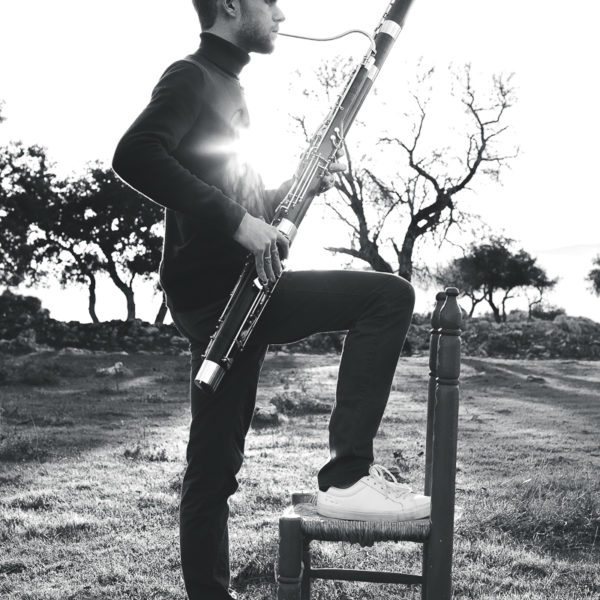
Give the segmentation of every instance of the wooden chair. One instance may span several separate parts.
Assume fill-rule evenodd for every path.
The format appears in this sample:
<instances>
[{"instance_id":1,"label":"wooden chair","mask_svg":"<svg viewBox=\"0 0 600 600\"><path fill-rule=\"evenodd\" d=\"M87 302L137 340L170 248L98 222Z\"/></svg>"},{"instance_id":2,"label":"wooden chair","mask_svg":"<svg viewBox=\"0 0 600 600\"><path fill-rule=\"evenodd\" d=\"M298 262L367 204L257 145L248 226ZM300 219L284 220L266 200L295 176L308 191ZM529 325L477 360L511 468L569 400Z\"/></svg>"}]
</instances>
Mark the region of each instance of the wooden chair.
<instances>
[{"instance_id":1,"label":"wooden chair","mask_svg":"<svg viewBox=\"0 0 600 600\"><path fill-rule=\"evenodd\" d=\"M414 585L421 585L422 600L450 600L453 545L455 482L459 393L461 312L457 302L458 289L448 288L436 295L436 306L431 319L431 325L426 443L425 494L431 496L431 513L430 518L403 522L370 522L333 519L322 517L317 514L314 494L296 493L292 495L292 504L279 520L279 547L278 600L310 600L311 579L326 579ZM410 542L422 543L423 551L422 569L420 574L333 568L312 568L310 546L311 540L358 543L363 546L370 546L379 541Z\"/></svg>"}]
</instances>

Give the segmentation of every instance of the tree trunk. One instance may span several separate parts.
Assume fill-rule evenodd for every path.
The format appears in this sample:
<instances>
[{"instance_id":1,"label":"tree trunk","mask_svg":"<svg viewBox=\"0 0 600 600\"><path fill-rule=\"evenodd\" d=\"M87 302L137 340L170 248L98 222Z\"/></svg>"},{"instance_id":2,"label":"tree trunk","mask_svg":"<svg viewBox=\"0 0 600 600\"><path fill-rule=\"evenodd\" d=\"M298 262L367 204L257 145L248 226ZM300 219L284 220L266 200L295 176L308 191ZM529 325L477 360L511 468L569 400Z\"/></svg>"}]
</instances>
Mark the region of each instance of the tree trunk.
<instances>
[{"instance_id":1,"label":"tree trunk","mask_svg":"<svg viewBox=\"0 0 600 600\"><path fill-rule=\"evenodd\" d=\"M155 325L163 324L166 316L167 312L166 298L164 292L162 294L162 298L160 306L156 316L154 320Z\"/></svg>"},{"instance_id":2,"label":"tree trunk","mask_svg":"<svg viewBox=\"0 0 600 600\"><path fill-rule=\"evenodd\" d=\"M393 269L379 254L376 248L371 252L366 260L375 271L380 272L389 273L393 273Z\"/></svg>"},{"instance_id":3,"label":"tree trunk","mask_svg":"<svg viewBox=\"0 0 600 600\"><path fill-rule=\"evenodd\" d=\"M112 261L107 261L106 269L111 279L120 291L124 294L126 299L127 313L126 321L133 321L136 317L136 310L133 289L132 290L133 276L131 279L129 285L122 281L118 274L115 266ZM107 256L106 252L103 253Z\"/></svg>"},{"instance_id":4,"label":"tree trunk","mask_svg":"<svg viewBox=\"0 0 600 600\"><path fill-rule=\"evenodd\" d=\"M467 296L471 301L471 307L468 316L471 318L473 316L476 306L485 298L480 298L478 299L473 296L466 294L466 298Z\"/></svg>"},{"instance_id":5,"label":"tree trunk","mask_svg":"<svg viewBox=\"0 0 600 600\"><path fill-rule=\"evenodd\" d=\"M509 288L506 292L502 300L502 305L501 303L502 309L502 322L506 322L507 318L506 310L506 306L505 306L508 299L513 298L509 295L513 288Z\"/></svg>"},{"instance_id":6,"label":"tree trunk","mask_svg":"<svg viewBox=\"0 0 600 600\"><path fill-rule=\"evenodd\" d=\"M493 299L493 292L489 291L486 297L486 299L488 303L492 310L496 323L501 323L502 321L500 311L498 307L494 304Z\"/></svg>"},{"instance_id":7,"label":"tree trunk","mask_svg":"<svg viewBox=\"0 0 600 600\"><path fill-rule=\"evenodd\" d=\"M540 294L540 297L534 301L528 302L528 321L531 321L533 317L532 314L533 314L534 306L539 305L541 305L542 302L542 298Z\"/></svg>"},{"instance_id":8,"label":"tree trunk","mask_svg":"<svg viewBox=\"0 0 600 600\"><path fill-rule=\"evenodd\" d=\"M357 250L349 248L337 247L326 247L325 249L331 252L345 254L367 262L376 272L393 273L393 269L389 263L379 254L377 244L367 239L365 243L362 239L360 242L360 248Z\"/></svg>"},{"instance_id":9,"label":"tree trunk","mask_svg":"<svg viewBox=\"0 0 600 600\"><path fill-rule=\"evenodd\" d=\"M136 310L134 296L133 291L130 287L126 287L123 291L126 297L127 307L127 314L126 321L133 321L136 317Z\"/></svg>"},{"instance_id":10,"label":"tree trunk","mask_svg":"<svg viewBox=\"0 0 600 600\"><path fill-rule=\"evenodd\" d=\"M414 247L418 234L413 228L412 223L408 229L404 238L401 250L399 252L396 246L395 247L398 258L398 274L408 281L411 281L413 269L413 262L412 258Z\"/></svg>"},{"instance_id":11,"label":"tree trunk","mask_svg":"<svg viewBox=\"0 0 600 600\"><path fill-rule=\"evenodd\" d=\"M88 289L89 296L88 307L88 311L93 323L100 323L96 313L96 282L95 277L92 273L88 273L87 276L89 280Z\"/></svg>"}]
</instances>

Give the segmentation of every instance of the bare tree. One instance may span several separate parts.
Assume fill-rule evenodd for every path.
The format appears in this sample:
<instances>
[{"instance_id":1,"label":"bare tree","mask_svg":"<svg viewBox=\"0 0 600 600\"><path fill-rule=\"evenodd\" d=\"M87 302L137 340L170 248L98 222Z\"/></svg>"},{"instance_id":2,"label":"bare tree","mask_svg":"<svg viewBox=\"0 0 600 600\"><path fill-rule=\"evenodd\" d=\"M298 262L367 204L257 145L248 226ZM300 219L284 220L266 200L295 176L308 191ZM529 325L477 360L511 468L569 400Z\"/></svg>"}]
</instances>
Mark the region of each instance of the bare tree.
<instances>
[{"instance_id":1,"label":"bare tree","mask_svg":"<svg viewBox=\"0 0 600 600\"><path fill-rule=\"evenodd\" d=\"M423 137L429 113L430 98L415 93L412 97L414 112L412 130L404 137L382 136L379 141L381 147L394 154L397 167L404 161L407 167L388 182L363 161L353 162L346 148L349 170L339 175L336 185L338 196L327 195L326 203L350 230L350 245L326 248L332 252L344 254L364 261L377 271L395 272L410 280L413 275L414 250L418 240L428 234L444 240L453 226L465 223L471 217L457 205L458 196L470 187L476 177L498 180L502 170L517 153L516 148L504 153L499 140L507 130L506 113L513 105L515 96L510 76L494 75L488 93L476 89L469 64L455 75L458 100L467 116L462 147L438 149L426 148ZM317 79L329 98L349 70L347 65L328 63L317 74ZM435 69L428 69L419 75L420 88L430 84ZM306 135L307 129L303 118L294 117ZM392 248L395 262L384 257Z\"/></svg>"}]
</instances>

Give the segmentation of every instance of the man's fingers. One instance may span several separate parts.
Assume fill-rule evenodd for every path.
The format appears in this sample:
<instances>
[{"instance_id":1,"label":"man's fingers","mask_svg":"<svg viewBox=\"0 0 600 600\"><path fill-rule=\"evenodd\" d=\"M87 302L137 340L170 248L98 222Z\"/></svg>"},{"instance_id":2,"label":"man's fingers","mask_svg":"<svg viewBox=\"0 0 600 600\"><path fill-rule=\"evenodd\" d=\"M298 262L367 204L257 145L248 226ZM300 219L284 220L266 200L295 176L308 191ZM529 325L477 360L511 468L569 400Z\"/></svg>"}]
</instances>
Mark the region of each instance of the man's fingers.
<instances>
[{"instance_id":1,"label":"man's fingers","mask_svg":"<svg viewBox=\"0 0 600 600\"><path fill-rule=\"evenodd\" d=\"M277 241L276 246L278 250L278 254L282 260L287 259L289 252L289 238L279 230L277 232Z\"/></svg>"},{"instance_id":2,"label":"man's fingers","mask_svg":"<svg viewBox=\"0 0 600 600\"><path fill-rule=\"evenodd\" d=\"M258 278L261 282L261 283L265 284L269 281L265 271L264 260L264 255L261 253L255 253L255 265Z\"/></svg>"},{"instance_id":3,"label":"man's fingers","mask_svg":"<svg viewBox=\"0 0 600 600\"><path fill-rule=\"evenodd\" d=\"M326 171L321 180L320 186L317 192L319 194L325 193L334 187L335 183L335 175L330 171Z\"/></svg>"},{"instance_id":4,"label":"man's fingers","mask_svg":"<svg viewBox=\"0 0 600 600\"><path fill-rule=\"evenodd\" d=\"M336 174L346 171L348 167L345 163L338 161L330 163L321 180L320 186L318 190L317 189L317 194L321 194L328 191L334 187L335 183L335 178Z\"/></svg>"},{"instance_id":5,"label":"man's fingers","mask_svg":"<svg viewBox=\"0 0 600 600\"><path fill-rule=\"evenodd\" d=\"M270 254L271 252L271 262L274 273L276 277L280 276L282 272L282 267L278 250L276 242L271 245Z\"/></svg>"},{"instance_id":6,"label":"man's fingers","mask_svg":"<svg viewBox=\"0 0 600 600\"><path fill-rule=\"evenodd\" d=\"M337 162L330 163L328 168L328 172L331 173L343 172L347 170L348 167L347 164L341 161L335 161Z\"/></svg>"},{"instance_id":7,"label":"man's fingers","mask_svg":"<svg viewBox=\"0 0 600 600\"><path fill-rule=\"evenodd\" d=\"M270 250L270 245L268 249L262 256L262 259L264 270L266 277L269 282L275 282L275 275L273 267L273 259Z\"/></svg>"},{"instance_id":8,"label":"man's fingers","mask_svg":"<svg viewBox=\"0 0 600 600\"><path fill-rule=\"evenodd\" d=\"M253 250L255 258L255 265L258 278L264 285L268 282L274 283L281 274L283 270L281 260L287 257L289 249L289 240L286 235L273 226L255 219L260 225L257 232L262 239L255 241L260 243L260 250L255 247Z\"/></svg>"}]
</instances>

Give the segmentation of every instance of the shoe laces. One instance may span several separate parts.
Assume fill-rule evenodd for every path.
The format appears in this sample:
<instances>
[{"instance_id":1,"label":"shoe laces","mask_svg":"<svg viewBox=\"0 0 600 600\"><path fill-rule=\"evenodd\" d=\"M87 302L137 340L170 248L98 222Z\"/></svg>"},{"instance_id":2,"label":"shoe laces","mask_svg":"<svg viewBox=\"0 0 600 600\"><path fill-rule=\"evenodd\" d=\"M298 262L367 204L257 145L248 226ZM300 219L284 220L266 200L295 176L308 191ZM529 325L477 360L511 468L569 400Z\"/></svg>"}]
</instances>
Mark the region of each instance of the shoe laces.
<instances>
[{"instance_id":1,"label":"shoe laces","mask_svg":"<svg viewBox=\"0 0 600 600\"><path fill-rule=\"evenodd\" d=\"M400 498L408 494L412 493L411 487L406 484L398 482L398 481L391 471L382 465L374 464L369 469L369 475L377 486L389 497Z\"/></svg>"}]
</instances>

